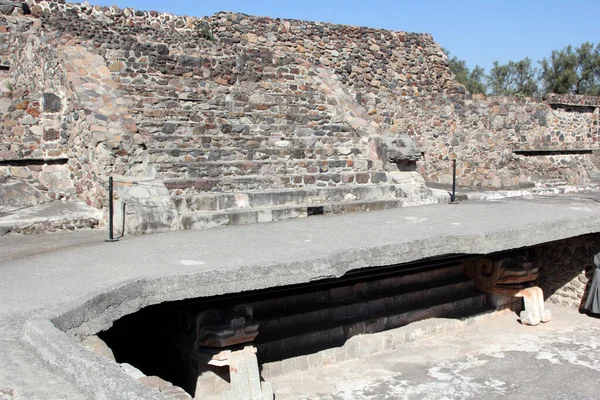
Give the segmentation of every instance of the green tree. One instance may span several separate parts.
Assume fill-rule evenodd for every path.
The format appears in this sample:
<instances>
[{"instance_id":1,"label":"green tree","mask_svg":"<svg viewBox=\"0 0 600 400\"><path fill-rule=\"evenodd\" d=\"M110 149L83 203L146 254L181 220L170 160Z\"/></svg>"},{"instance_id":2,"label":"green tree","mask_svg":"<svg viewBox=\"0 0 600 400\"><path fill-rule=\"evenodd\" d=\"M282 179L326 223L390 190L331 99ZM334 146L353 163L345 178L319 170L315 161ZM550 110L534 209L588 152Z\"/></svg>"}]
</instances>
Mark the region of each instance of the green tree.
<instances>
[{"instance_id":1,"label":"green tree","mask_svg":"<svg viewBox=\"0 0 600 400\"><path fill-rule=\"evenodd\" d=\"M491 91L495 95L508 95L531 96L537 95L539 91L536 77L538 73L537 69L533 68L531 59L527 58L516 62L510 60L507 64L501 65L495 61L488 77L488 85Z\"/></svg>"},{"instance_id":2,"label":"green tree","mask_svg":"<svg viewBox=\"0 0 600 400\"><path fill-rule=\"evenodd\" d=\"M540 63L541 67L541 79L546 93L600 95L600 43L594 47L593 43L587 42L578 47L574 48L570 45L561 50L554 50L548 59L544 58Z\"/></svg>"},{"instance_id":3,"label":"green tree","mask_svg":"<svg viewBox=\"0 0 600 400\"><path fill-rule=\"evenodd\" d=\"M454 74L458 82L464 85L469 92L473 94L477 94L481 93L485 94L486 88L484 81L485 75L485 70L477 64L471 71L467 66L465 60L460 60L455 56L449 59L449 68ZM450 55L450 51L443 49L446 55Z\"/></svg>"},{"instance_id":4,"label":"green tree","mask_svg":"<svg viewBox=\"0 0 600 400\"><path fill-rule=\"evenodd\" d=\"M470 92L474 94L481 93L486 94L487 88L485 82L485 70L477 64L470 72L467 88Z\"/></svg>"}]
</instances>

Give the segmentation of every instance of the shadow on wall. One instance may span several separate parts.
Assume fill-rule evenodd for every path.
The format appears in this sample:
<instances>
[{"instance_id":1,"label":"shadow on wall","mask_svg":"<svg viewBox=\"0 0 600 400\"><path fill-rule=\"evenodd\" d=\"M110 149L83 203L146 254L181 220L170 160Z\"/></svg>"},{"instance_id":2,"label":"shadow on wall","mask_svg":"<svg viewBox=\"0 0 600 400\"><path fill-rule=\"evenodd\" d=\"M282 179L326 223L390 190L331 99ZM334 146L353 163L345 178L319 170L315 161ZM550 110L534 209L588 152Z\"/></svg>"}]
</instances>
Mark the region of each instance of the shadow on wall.
<instances>
[{"instance_id":1,"label":"shadow on wall","mask_svg":"<svg viewBox=\"0 0 600 400\"><path fill-rule=\"evenodd\" d=\"M573 308L578 308L581 312L595 268L593 261L594 256L600 249L600 234L591 234L544 244L534 248L534 262L540 267L540 276L538 280L538 285L544 292L545 299L555 304Z\"/></svg>"}]
</instances>

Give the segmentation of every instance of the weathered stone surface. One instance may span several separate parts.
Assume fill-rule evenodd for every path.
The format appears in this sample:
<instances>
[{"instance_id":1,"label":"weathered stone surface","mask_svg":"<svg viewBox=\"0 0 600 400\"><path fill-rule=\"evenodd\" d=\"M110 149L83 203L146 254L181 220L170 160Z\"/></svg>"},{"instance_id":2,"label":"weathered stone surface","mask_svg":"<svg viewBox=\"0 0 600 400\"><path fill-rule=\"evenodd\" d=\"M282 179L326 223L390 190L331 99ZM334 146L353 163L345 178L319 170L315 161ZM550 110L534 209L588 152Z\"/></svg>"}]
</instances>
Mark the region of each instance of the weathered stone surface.
<instances>
[{"instance_id":1,"label":"weathered stone surface","mask_svg":"<svg viewBox=\"0 0 600 400\"><path fill-rule=\"evenodd\" d=\"M157 376L145 376L139 378L138 381L148 387L161 391L162 391L173 384Z\"/></svg>"},{"instance_id":2,"label":"weathered stone surface","mask_svg":"<svg viewBox=\"0 0 600 400\"><path fill-rule=\"evenodd\" d=\"M27 287L39 289L20 290L26 297L8 296L2 307L14 305L30 310L38 309L41 299L54 298L52 305L64 300L64 288L51 283L62 281L81 271L82 262L86 264L85 275L93 274L84 287L74 286L71 296L90 295L50 314L30 320L23 332L24 340L35 348L42 345L44 359L60 367L66 362L74 380L98 386L102 394L114 389L97 385L98 381L110 378L129 391L135 389L125 384L129 379L118 366L101 363L97 369L80 367L98 364L98 357L84 351L69 337L57 329L69 331L71 335L86 335L85 329L97 331L107 328L116 319L152 304L261 288L305 282L325 276L341 276L350 270L372 265L387 265L454 253L483 254L560 240L569 237L598 231L598 205L590 200L583 208L578 200L558 202L551 200L533 202L513 201L495 203L491 208L489 204L467 203L458 206L424 207L357 215L284 222L264 227L248 226L234 228L236 235L229 231L172 233L177 240L165 241L163 235L153 235L123 242L111 249L121 262L115 267L100 256L106 251L105 246L90 246L86 252L78 254L85 258L66 257L64 252L49 256L60 268L52 277L31 275L29 268L21 272L28 277ZM96 282L105 282L114 276L116 269L121 275L119 281L109 285L99 293ZM183 259L203 261L207 264L184 265L178 261ZM242 248L239 234L255 239ZM299 231L308 232L311 242L305 242L297 236ZM332 231L343 231L345 235L331 235ZM166 252L164 246L169 243L173 252ZM321 266L316 268L300 268L304 265ZM17 290L9 285L5 289L13 292ZM109 293L114 302L105 301ZM80 351L70 352L73 345ZM142 393L133 398L144 399ZM141 245L149 251L139 251ZM488 221L488 225L481 225L482 220ZM297 248L298 238L303 247ZM460 230L453 224L460 222ZM415 246L426 242L429 246ZM250 278L260 276L260 280Z\"/></svg>"},{"instance_id":3,"label":"weathered stone surface","mask_svg":"<svg viewBox=\"0 0 600 400\"><path fill-rule=\"evenodd\" d=\"M44 130L44 135L43 139L46 141L51 141L58 140L60 136L60 134L58 130L52 128L48 128Z\"/></svg>"},{"instance_id":4,"label":"weathered stone surface","mask_svg":"<svg viewBox=\"0 0 600 400\"><path fill-rule=\"evenodd\" d=\"M165 186L158 181L146 180L133 184L124 179L120 183L115 186L116 195L115 210L115 220L116 232L123 235L122 227L125 226L125 233L130 234L141 234L151 232L160 232L178 230L180 226L178 214Z\"/></svg>"},{"instance_id":5,"label":"weathered stone surface","mask_svg":"<svg viewBox=\"0 0 600 400\"><path fill-rule=\"evenodd\" d=\"M46 201L43 194L31 186L24 182L17 181L3 184L0 184L0 208L15 208L41 204Z\"/></svg>"},{"instance_id":6,"label":"weathered stone surface","mask_svg":"<svg viewBox=\"0 0 600 400\"><path fill-rule=\"evenodd\" d=\"M145 377L146 375L137 368L127 363L120 363L119 365L127 375L136 380L138 380L141 378Z\"/></svg>"},{"instance_id":7,"label":"weathered stone surface","mask_svg":"<svg viewBox=\"0 0 600 400\"><path fill-rule=\"evenodd\" d=\"M552 303L573 308L580 308L585 302L586 288L589 280L593 275L595 267L593 263L594 255L598 245L594 237L589 235L557 243L543 245L536 248L536 263L540 270L540 276L538 284L548 296L548 300Z\"/></svg>"},{"instance_id":8,"label":"weathered stone surface","mask_svg":"<svg viewBox=\"0 0 600 400\"><path fill-rule=\"evenodd\" d=\"M85 338L81 343L85 348L97 354L116 362L114 355L112 351L105 342L96 335L92 335Z\"/></svg>"},{"instance_id":9,"label":"weathered stone surface","mask_svg":"<svg viewBox=\"0 0 600 400\"><path fill-rule=\"evenodd\" d=\"M44 112L54 113L62 111L62 103L60 97L53 93L42 93L42 106Z\"/></svg>"}]
</instances>

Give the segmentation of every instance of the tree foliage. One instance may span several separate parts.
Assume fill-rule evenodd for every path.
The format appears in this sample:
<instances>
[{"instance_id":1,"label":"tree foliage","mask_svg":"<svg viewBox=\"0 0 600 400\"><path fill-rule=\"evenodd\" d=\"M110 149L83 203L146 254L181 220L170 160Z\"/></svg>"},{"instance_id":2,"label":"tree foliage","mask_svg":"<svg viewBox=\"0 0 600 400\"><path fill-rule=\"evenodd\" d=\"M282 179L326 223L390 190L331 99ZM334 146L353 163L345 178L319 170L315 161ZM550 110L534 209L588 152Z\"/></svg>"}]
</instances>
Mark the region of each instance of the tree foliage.
<instances>
[{"instance_id":1,"label":"tree foliage","mask_svg":"<svg viewBox=\"0 0 600 400\"><path fill-rule=\"evenodd\" d=\"M536 77L538 73L537 69L533 68L531 59L527 58L516 62L510 60L507 64L501 65L495 61L488 77L488 83L491 93L498 95L535 96L539 93Z\"/></svg>"},{"instance_id":2,"label":"tree foliage","mask_svg":"<svg viewBox=\"0 0 600 400\"><path fill-rule=\"evenodd\" d=\"M541 67L541 79L546 93L600 95L600 43L596 46L589 42L585 42L580 47L574 48L570 45L561 50L554 50L548 59L544 58L540 63Z\"/></svg>"},{"instance_id":3,"label":"tree foliage","mask_svg":"<svg viewBox=\"0 0 600 400\"><path fill-rule=\"evenodd\" d=\"M449 59L449 68L455 75L457 81L465 86L468 91L474 94L479 93L489 93L495 95L533 96L550 93L565 94L576 94L600 96L600 42L597 46L587 41L579 47L568 46L561 50L554 50L549 57L539 62L540 68L534 68L531 58L527 57L519 61L511 61L502 65L496 60L487 76L484 69L477 65L471 71L464 60L459 60L456 56ZM450 55L448 51L444 49L445 54Z\"/></svg>"},{"instance_id":4,"label":"tree foliage","mask_svg":"<svg viewBox=\"0 0 600 400\"><path fill-rule=\"evenodd\" d=\"M455 56L449 59L449 68L454 74L458 82L464 85L469 92L474 94L483 93L485 94L486 88L484 81L485 77L485 72L483 68L477 65L471 70L466 66L466 62L464 60L460 60ZM444 49L444 52L449 55L449 51Z\"/></svg>"}]
</instances>

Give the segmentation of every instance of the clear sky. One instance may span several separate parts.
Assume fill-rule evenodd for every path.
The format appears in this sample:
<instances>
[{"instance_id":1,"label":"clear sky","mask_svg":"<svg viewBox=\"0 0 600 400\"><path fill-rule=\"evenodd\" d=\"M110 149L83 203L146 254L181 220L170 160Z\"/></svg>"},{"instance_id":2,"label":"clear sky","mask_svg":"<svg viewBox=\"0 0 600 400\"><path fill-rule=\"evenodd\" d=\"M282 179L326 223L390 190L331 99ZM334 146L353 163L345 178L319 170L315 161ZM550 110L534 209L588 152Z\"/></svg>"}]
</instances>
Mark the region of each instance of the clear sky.
<instances>
[{"instance_id":1,"label":"clear sky","mask_svg":"<svg viewBox=\"0 0 600 400\"><path fill-rule=\"evenodd\" d=\"M204 0L192 1L172 0L168 1L148 0L89 0L90 4L109 5L167 12L180 15L205 16L220 11L240 12L254 15L328 22L432 34L435 40L454 55L466 61L469 68L478 64L489 70L494 60L504 63L510 60L516 61L528 56L536 62L548 56L553 49L561 49L569 44L577 46L587 41L596 44L600 42L600 0L395 0Z\"/></svg>"}]
</instances>

